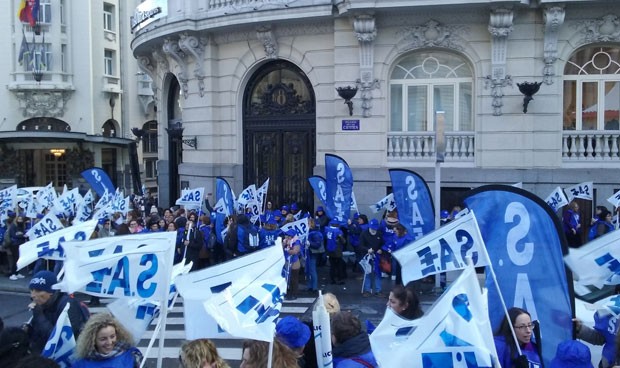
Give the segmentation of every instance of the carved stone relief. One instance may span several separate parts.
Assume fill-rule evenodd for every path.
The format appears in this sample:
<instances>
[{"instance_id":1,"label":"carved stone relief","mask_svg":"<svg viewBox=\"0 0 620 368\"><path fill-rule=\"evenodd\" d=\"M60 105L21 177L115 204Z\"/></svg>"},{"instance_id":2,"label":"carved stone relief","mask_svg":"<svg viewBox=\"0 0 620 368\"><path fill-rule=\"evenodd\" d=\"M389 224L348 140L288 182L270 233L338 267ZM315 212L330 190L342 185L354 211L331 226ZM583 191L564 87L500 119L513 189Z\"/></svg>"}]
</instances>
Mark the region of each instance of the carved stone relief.
<instances>
[{"instance_id":1,"label":"carved stone relief","mask_svg":"<svg viewBox=\"0 0 620 368\"><path fill-rule=\"evenodd\" d=\"M464 40L458 35L468 33L468 28L461 25L444 25L432 19L423 25L417 26L405 27L396 33L399 38L398 47L401 52L416 49L428 47L440 47L462 51L463 49Z\"/></svg>"},{"instance_id":2,"label":"carved stone relief","mask_svg":"<svg viewBox=\"0 0 620 368\"><path fill-rule=\"evenodd\" d=\"M198 38L194 36L185 34L180 35L179 45L180 49L188 55L191 55L196 65L194 72L194 77L198 80L199 93L202 98L204 95L205 85L204 80L206 75L204 69L204 57L205 47L207 44L207 38Z\"/></svg>"},{"instance_id":3,"label":"carved stone relief","mask_svg":"<svg viewBox=\"0 0 620 368\"><path fill-rule=\"evenodd\" d=\"M379 88L380 85L378 80L374 78L374 43L377 33L374 16L368 15L361 15L354 18L354 30L360 46L360 78L356 80L357 86L361 93L363 117L370 117L372 108L372 90Z\"/></svg>"},{"instance_id":4,"label":"carved stone relief","mask_svg":"<svg viewBox=\"0 0 620 368\"><path fill-rule=\"evenodd\" d=\"M557 59L557 52L558 54L557 46L559 31L564 22L565 14L565 9L561 6L551 6L544 9L544 22L545 26L544 47L544 59L545 66L543 70L543 80L545 84L549 85L553 84L553 78L555 75L554 68L554 64Z\"/></svg>"},{"instance_id":5,"label":"carved stone relief","mask_svg":"<svg viewBox=\"0 0 620 368\"><path fill-rule=\"evenodd\" d=\"M70 96L70 92L64 91L50 91L28 90L15 93L18 99L24 117L60 117L64 115L64 111L65 105Z\"/></svg>"},{"instance_id":6,"label":"carved stone relief","mask_svg":"<svg viewBox=\"0 0 620 368\"><path fill-rule=\"evenodd\" d=\"M510 9L501 8L491 11L490 18L488 29L492 36L492 45L491 75L486 76L485 87L491 89L493 115L498 116L502 115L503 97L503 87L513 84L511 76L506 74L507 39L513 29L513 11Z\"/></svg>"},{"instance_id":7,"label":"carved stone relief","mask_svg":"<svg viewBox=\"0 0 620 368\"><path fill-rule=\"evenodd\" d=\"M578 31L583 34L582 42L583 44L599 42L620 42L620 19L615 14L608 14L598 19L579 22L577 24Z\"/></svg>"},{"instance_id":8,"label":"carved stone relief","mask_svg":"<svg viewBox=\"0 0 620 368\"><path fill-rule=\"evenodd\" d=\"M258 39L263 45L265 52L267 58L272 59L278 59L278 53L279 49L276 37L272 31L271 27L261 27L257 29L256 34Z\"/></svg>"},{"instance_id":9,"label":"carved stone relief","mask_svg":"<svg viewBox=\"0 0 620 368\"><path fill-rule=\"evenodd\" d=\"M184 51L180 48L178 41L172 40L170 38L166 38L162 47L163 52L173 58L181 70L177 73L177 77L180 83L183 95L186 100L188 96L188 87L189 75L187 70L188 66L186 60L186 55Z\"/></svg>"}]
</instances>

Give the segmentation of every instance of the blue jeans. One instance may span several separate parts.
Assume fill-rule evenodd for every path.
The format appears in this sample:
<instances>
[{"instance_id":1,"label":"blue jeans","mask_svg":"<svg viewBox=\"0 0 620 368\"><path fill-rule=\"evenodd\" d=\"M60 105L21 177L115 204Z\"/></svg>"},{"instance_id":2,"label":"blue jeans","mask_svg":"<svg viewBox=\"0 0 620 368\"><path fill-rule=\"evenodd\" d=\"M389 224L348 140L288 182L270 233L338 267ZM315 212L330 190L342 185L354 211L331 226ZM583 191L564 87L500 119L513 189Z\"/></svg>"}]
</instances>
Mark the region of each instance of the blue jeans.
<instances>
[{"instance_id":1,"label":"blue jeans","mask_svg":"<svg viewBox=\"0 0 620 368\"><path fill-rule=\"evenodd\" d=\"M308 281L307 288L313 290L318 290L318 284L317 263L318 259L323 255L320 253L309 253L307 265L307 275Z\"/></svg>"}]
</instances>

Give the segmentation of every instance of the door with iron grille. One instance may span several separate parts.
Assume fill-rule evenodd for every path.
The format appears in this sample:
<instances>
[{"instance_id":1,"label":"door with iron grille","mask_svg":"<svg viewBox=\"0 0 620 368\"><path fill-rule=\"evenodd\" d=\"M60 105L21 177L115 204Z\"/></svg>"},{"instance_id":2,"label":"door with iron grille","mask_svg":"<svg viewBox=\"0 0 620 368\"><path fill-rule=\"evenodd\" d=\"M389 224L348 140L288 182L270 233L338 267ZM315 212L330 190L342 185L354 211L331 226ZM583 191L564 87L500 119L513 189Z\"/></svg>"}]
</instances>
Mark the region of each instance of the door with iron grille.
<instances>
[{"instance_id":1,"label":"door with iron grille","mask_svg":"<svg viewBox=\"0 0 620 368\"><path fill-rule=\"evenodd\" d=\"M266 179L271 178L267 198L276 206L296 202L304 209L313 210L313 192L306 179L312 175L316 160L315 144L315 100L313 90L305 74L293 64L278 60L267 64L257 71L248 85L244 99L244 187L253 184L260 186Z\"/></svg>"}]
</instances>

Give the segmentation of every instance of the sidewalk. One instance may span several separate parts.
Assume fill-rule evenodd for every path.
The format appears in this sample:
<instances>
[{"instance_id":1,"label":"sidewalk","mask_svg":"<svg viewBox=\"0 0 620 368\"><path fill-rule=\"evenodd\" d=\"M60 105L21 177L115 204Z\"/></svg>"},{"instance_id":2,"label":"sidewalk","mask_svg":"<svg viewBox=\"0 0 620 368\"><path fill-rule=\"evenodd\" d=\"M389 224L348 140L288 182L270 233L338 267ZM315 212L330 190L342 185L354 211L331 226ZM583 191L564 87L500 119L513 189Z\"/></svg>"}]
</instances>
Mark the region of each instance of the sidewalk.
<instances>
[{"instance_id":1,"label":"sidewalk","mask_svg":"<svg viewBox=\"0 0 620 368\"><path fill-rule=\"evenodd\" d=\"M0 292L12 292L29 294L29 290L28 286L32 275L24 275L27 277L20 279L14 281L9 279L9 277L4 275L5 274L0 274Z\"/></svg>"}]
</instances>

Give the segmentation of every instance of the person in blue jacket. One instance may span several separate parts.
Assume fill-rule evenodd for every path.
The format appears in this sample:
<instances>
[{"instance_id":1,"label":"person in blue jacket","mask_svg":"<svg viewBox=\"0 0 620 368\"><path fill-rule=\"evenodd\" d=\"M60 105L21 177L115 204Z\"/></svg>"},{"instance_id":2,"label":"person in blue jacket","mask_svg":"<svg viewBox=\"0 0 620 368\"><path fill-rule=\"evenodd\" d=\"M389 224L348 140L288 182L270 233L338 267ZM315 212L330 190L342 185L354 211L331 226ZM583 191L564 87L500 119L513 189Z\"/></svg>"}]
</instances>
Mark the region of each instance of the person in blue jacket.
<instances>
[{"instance_id":1,"label":"person in blue jacket","mask_svg":"<svg viewBox=\"0 0 620 368\"><path fill-rule=\"evenodd\" d=\"M99 313L90 317L76 343L75 356L76 360L71 367L75 368L139 368L143 356L140 351L133 345L131 334L110 313Z\"/></svg>"},{"instance_id":2,"label":"person in blue jacket","mask_svg":"<svg viewBox=\"0 0 620 368\"><path fill-rule=\"evenodd\" d=\"M371 349L368 333L364 331L358 318L348 311L341 311L331 316L332 352L334 368L368 368L379 367Z\"/></svg>"},{"instance_id":3,"label":"person in blue jacket","mask_svg":"<svg viewBox=\"0 0 620 368\"><path fill-rule=\"evenodd\" d=\"M278 228L276 220L272 217L268 219L258 231L259 237L259 248L262 249L275 245L276 239L282 235L282 230Z\"/></svg>"},{"instance_id":4,"label":"person in blue jacket","mask_svg":"<svg viewBox=\"0 0 620 368\"><path fill-rule=\"evenodd\" d=\"M394 225L394 234L395 234L390 243L386 244L388 252L392 253L400 249L413 242L414 238L409 234L405 226L400 223ZM397 259L394 256L392 259L392 275L395 275L395 282L398 286L403 284L402 277L401 266Z\"/></svg>"},{"instance_id":5,"label":"person in blue jacket","mask_svg":"<svg viewBox=\"0 0 620 368\"><path fill-rule=\"evenodd\" d=\"M538 345L532 339L536 324L532 322L530 314L526 311L520 308L513 307L508 310L508 314L509 318L504 317L502 322L494 337L495 344L498 356L499 362L502 368L538 368L542 367L542 361ZM512 324L516 338L516 342L514 338L510 326ZM521 355L517 349L517 343L519 344Z\"/></svg>"}]
</instances>

